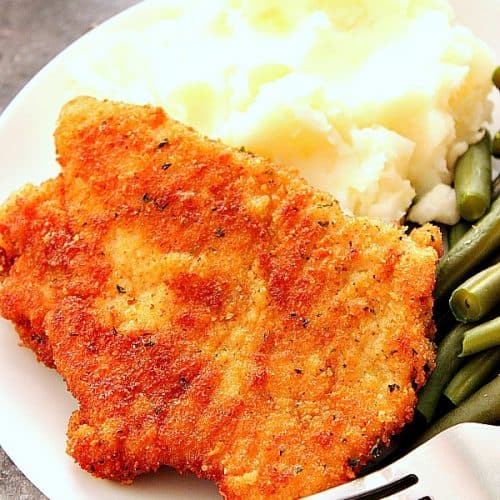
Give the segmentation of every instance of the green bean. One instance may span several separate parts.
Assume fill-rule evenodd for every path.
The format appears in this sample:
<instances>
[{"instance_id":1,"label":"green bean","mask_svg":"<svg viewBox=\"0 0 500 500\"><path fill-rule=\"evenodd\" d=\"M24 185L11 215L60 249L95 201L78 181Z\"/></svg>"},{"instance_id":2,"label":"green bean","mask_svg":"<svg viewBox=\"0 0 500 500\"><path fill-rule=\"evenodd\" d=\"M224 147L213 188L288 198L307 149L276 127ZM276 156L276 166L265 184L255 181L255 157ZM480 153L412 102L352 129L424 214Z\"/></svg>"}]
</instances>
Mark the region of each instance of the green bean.
<instances>
[{"instance_id":1,"label":"green bean","mask_svg":"<svg viewBox=\"0 0 500 500\"><path fill-rule=\"evenodd\" d=\"M461 219L458 223L452 226L448 230L448 250L455 246L458 241L470 230L471 226L467 221ZM500 195L500 175L499 173L492 182L492 191L491 198L493 203ZM500 253L495 260L494 264L495 263L500 261ZM500 132L498 132L499 138L500 136ZM499 145L500 148L500 142Z\"/></svg>"},{"instance_id":2,"label":"green bean","mask_svg":"<svg viewBox=\"0 0 500 500\"><path fill-rule=\"evenodd\" d=\"M500 362L500 347L492 349L489 349L474 356L460 369L447 386L444 392L444 396L448 398L456 407L465 399L492 377L498 369Z\"/></svg>"},{"instance_id":3,"label":"green bean","mask_svg":"<svg viewBox=\"0 0 500 500\"><path fill-rule=\"evenodd\" d=\"M500 66L497 66L493 72L493 75L491 79L492 79L494 84L497 89L500 89Z\"/></svg>"},{"instance_id":4,"label":"green bean","mask_svg":"<svg viewBox=\"0 0 500 500\"><path fill-rule=\"evenodd\" d=\"M476 221L485 214L489 207L491 202L491 184L492 172L490 148L490 137L487 131L478 143L471 145L465 153L458 159L455 169L455 179L454 183L455 187L458 208L462 217L468 221Z\"/></svg>"},{"instance_id":5,"label":"green bean","mask_svg":"<svg viewBox=\"0 0 500 500\"><path fill-rule=\"evenodd\" d=\"M492 140L490 148L491 150L491 154L496 158L500 158L500 131L497 131Z\"/></svg>"},{"instance_id":6,"label":"green bean","mask_svg":"<svg viewBox=\"0 0 500 500\"><path fill-rule=\"evenodd\" d=\"M470 224L463 220L460 220L458 223L450 227L448 233L448 250L455 246L458 242L470 228Z\"/></svg>"},{"instance_id":7,"label":"green bean","mask_svg":"<svg viewBox=\"0 0 500 500\"><path fill-rule=\"evenodd\" d=\"M500 263L500 252L498 253L489 259L488 260L488 267L491 266L495 265L499 263Z\"/></svg>"},{"instance_id":8,"label":"green bean","mask_svg":"<svg viewBox=\"0 0 500 500\"><path fill-rule=\"evenodd\" d=\"M493 203L489 212L463 236L461 240L448 252L444 255L437 267L436 276L436 285L434 293L436 300L441 300L458 284L465 278L469 272L481 262L496 252L500 247L500 196Z\"/></svg>"},{"instance_id":9,"label":"green bean","mask_svg":"<svg viewBox=\"0 0 500 500\"><path fill-rule=\"evenodd\" d=\"M494 71L492 76L492 80L497 89L500 89L500 66L498 66Z\"/></svg>"},{"instance_id":10,"label":"green bean","mask_svg":"<svg viewBox=\"0 0 500 500\"><path fill-rule=\"evenodd\" d=\"M436 366L429 379L419 395L416 411L425 418L428 424L433 418L443 390L454 375L463 363L463 359L459 357L465 332L471 327L460 323L446 335L439 346L436 359Z\"/></svg>"},{"instance_id":11,"label":"green bean","mask_svg":"<svg viewBox=\"0 0 500 500\"><path fill-rule=\"evenodd\" d=\"M496 200L500 195L500 174L498 174L492 183L492 200ZM499 135L500 133L500 132L498 133Z\"/></svg>"},{"instance_id":12,"label":"green bean","mask_svg":"<svg viewBox=\"0 0 500 500\"><path fill-rule=\"evenodd\" d=\"M460 357L467 356L500 345L500 315L495 318L472 328L464 334L462 346L462 352L460 353Z\"/></svg>"},{"instance_id":13,"label":"green bean","mask_svg":"<svg viewBox=\"0 0 500 500\"><path fill-rule=\"evenodd\" d=\"M446 429L459 423L468 422L475 422L489 424L497 424L500 420L500 375L497 375L493 380L476 391L470 397L463 401L461 405L444 415L431 426L424 433L412 446L416 447Z\"/></svg>"},{"instance_id":14,"label":"green bean","mask_svg":"<svg viewBox=\"0 0 500 500\"><path fill-rule=\"evenodd\" d=\"M487 268L473 276L453 291L449 303L451 309L456 319L462 322L471 322L480 320L494 308L500 301L500 262Z\"/></svg>"}]
</instances>

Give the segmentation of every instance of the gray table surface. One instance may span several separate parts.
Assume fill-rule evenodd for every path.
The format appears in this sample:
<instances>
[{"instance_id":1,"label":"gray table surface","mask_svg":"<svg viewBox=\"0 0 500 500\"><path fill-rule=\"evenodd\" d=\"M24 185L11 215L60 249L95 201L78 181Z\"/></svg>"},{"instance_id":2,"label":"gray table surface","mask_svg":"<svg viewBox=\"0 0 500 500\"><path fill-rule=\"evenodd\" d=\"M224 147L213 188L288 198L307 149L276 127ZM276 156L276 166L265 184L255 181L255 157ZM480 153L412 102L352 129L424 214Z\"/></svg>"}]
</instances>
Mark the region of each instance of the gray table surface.
<instances>
[{"instance_id":1,"label":"gray table surface","mask_svg":"<svg viewBox=\"0 0 500 500\"><path fill-rule=\"evenodd\" d=\"M0 114L31 77L65 47L94 26L118 12L138 2L138 0L0 0ZM25 478L0 447L0 499L40 500L46 498Z\"/></svg>"}]
</instances>

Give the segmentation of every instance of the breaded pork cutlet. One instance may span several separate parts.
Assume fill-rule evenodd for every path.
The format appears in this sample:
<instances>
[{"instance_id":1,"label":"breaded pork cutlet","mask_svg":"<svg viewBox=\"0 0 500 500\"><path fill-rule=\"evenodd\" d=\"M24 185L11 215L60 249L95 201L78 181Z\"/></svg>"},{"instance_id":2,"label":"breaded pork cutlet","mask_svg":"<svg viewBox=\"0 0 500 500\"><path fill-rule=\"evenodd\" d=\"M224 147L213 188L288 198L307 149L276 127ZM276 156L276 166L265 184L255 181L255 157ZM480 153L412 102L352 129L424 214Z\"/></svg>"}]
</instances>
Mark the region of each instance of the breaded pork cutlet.
<instances>
[{"instance_id":1,"label":"breaded pork cutlet","mask_svg":"<svg viewBox=\"0 0 500 500\"><path fill-rule=\"evenodd\" d=\"M291 170L201 136L168 117L161 109L79 98L64 106L55 135L62 175L38 187L28 187L7 202L0 213L1 314L14 322L24 344L32 348L41 360L57 369L80 404L69 423L68 451L83 468L100 477L129 482L136 476L165 464L215 481L226 498L296 498L351 480L376 443L385 443L412 418L418 388L423 385L434 361L431 312L435 265L440 251L440 234L430 226L406 235L403 228L368 219L345 217L332 197L312 188Z\"/></svg>"}]
</instances>

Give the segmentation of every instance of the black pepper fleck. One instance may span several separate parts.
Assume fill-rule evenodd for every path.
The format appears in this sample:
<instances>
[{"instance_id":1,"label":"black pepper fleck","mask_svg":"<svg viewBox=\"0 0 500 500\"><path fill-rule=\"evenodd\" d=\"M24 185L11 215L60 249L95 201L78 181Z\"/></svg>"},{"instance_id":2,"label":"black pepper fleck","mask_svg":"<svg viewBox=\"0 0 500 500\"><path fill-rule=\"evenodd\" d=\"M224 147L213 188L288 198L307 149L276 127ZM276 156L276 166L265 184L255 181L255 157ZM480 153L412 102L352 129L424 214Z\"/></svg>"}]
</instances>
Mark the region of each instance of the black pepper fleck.
<instances>
[{"instance_id":1,"label":"black pepper fleck","mask_svg":"<svg viewBox=\"0 0 500 500\"><path fill-rule=\"evenodd\" d=\"M220 238L225 236L225 231L221 228L217 228L215 231L215 236Z\"/></svg>"},{"instance_id":2,"label":"black pepper fleck","mask_svg":"<svg viewBox=\"0 0 500 500\"><path fill-rule=\"evenodd\" d=\"M116 286L118 292L122 294L126 293L126 289L118 284Z\"/></svg>"}]
</instances>

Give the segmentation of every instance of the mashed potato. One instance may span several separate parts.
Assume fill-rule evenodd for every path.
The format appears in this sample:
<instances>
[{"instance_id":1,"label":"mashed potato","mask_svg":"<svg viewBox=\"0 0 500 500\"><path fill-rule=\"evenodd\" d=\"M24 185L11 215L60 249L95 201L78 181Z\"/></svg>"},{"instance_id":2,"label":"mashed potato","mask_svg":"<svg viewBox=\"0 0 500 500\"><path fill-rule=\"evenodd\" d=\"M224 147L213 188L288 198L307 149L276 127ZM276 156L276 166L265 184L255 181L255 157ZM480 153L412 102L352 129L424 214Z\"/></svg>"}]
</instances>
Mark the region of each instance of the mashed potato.
<instances>
[{"instance_id":1,"label":"mashed potato","mask_svg":"<svg viewBox=\"0 0 500 500\"><path fill-rule=\"evenodd\" d=\"M207 135L299 168L309 182L333 194L347 212L399 220L414 202L408 218L422 223L428 219L453 224L458 218L452 183L453 164L469 143L479 140L478 131L491 114L491 105L487 98L494 61L490 50L467 29L452 25L452 11L445 0L296 0L290 3L277 0L197 0L181 1L147 1L132 19L117 23L90 44L85 44L68 69L75 84L74 91L99 97L160 104L174 117L191 125Z\"/></svg>"}]
</instances>

